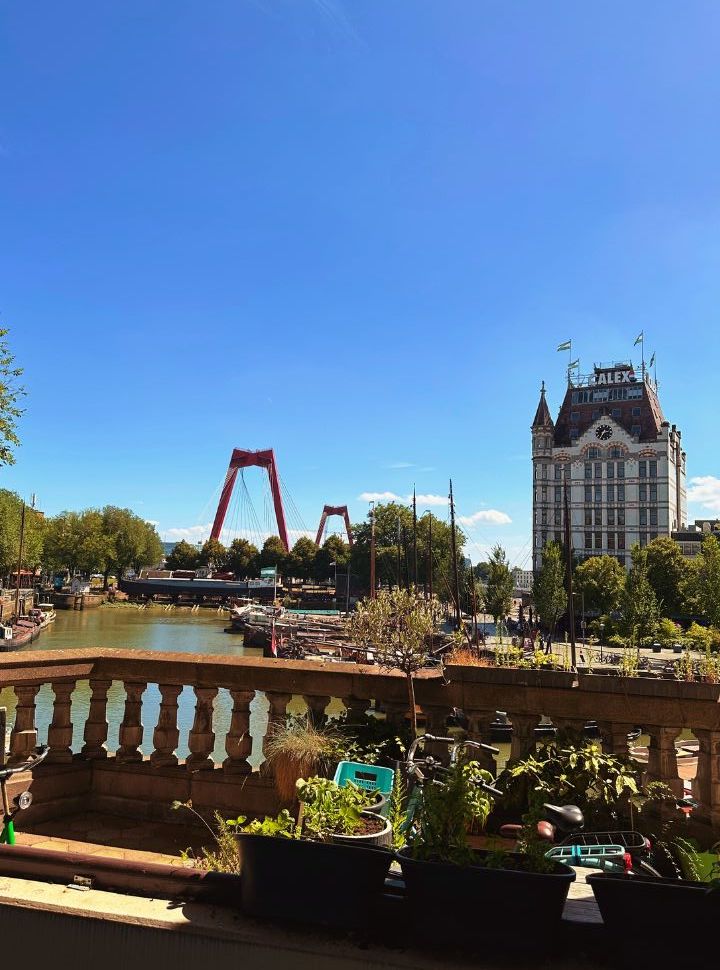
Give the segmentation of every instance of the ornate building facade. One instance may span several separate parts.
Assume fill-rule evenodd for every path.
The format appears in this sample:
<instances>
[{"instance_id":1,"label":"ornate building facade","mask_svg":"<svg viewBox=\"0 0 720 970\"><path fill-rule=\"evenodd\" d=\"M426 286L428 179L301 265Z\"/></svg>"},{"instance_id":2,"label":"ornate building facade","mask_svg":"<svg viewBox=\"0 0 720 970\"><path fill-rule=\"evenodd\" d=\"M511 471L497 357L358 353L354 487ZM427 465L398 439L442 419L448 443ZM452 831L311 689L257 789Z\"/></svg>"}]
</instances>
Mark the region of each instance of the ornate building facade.
<instances>
[{"instance_id":1,"label":"ornate building facade","mask_svg":"<svg viewBox=\"0 0 720 970\"><path fill-rule=\"evenodd\" d=\"M541 564L543 546L550 540L564 542L566 488L573 554L579 559L602 555L614 556L627 568L630 563L630 549L636 544L645 545L654 538L681 530L687 526L686 477L686 456L681 446L681 432L664 418L655 383L646 370L638 377L631 364L620 363L595 366L591 375L570 377L556 421L551 416L543 384L532 428L533 498L533 567L536 572Z\"/></svg>"}]
</instances>

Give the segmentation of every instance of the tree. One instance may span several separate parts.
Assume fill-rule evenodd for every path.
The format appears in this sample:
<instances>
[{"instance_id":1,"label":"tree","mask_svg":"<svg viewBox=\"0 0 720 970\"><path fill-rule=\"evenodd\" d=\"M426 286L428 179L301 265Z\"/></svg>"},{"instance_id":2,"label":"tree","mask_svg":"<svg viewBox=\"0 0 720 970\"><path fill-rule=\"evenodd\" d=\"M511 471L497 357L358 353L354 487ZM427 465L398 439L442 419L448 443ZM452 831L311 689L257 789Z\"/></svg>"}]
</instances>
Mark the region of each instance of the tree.
<instances>
[{"instance_id":1,"label":"tree","mask_svg":"<svg viewBox=\"0 0 720 970\"><path fill-rule=\"evenodd\" d=\"M185 540L180 540L173 548L166 558L166 565L169 570L193 570L197 568L199 555L198 548Z\"/></svg>"},{"instance_id":2,"label":"tree","mask_svg":"<svg viewBox=\"0 0 720 970\"><path fill-rule=\"evenodd\" d=\"M131 566L137 571L146 566L159 564L163 557L163 548L154 526L144 520L129 509L107 506L102 509L102 530L110 543L110 551L104 570L105 588L111 571L115 572L118 580L122 579L125 570Z\"/></svg>"},{"instance_id":3,"label":"tree","mask_svg":"<svg viewBox=\"0 0 720 970\"><path fill-rule=\"evenodd\" d=\"M375 511L376 580L383 586L404 585L413 578L412 511L408 506L394 502L377 504ZM444 600L452 599L453 580L452 575L451 530L449 524L430 513L419 515L417 522L418 585L425 587L429 581L428 543L430 528L432 528L432 568L434 593ZM369 513L366 520L353 526L353 540L351 570L354 576L369 590L370 547L371 543L371 522ZM461 530L455 527L456 542L460 562L466 537ZM400 525L400 574L398 577L398 521Z\"/></svg>"},{"instance_id":4,"label":"tree","mask_svg":"<svg viewBox=\"0 0 720 970\"><path fill-rule=\"evenodd\" d=\"M260 565L263 567L269 567L273 566L277 567L278 573L283 573L286 567L288 558L288 554L281 540L278 536L269 536L265 541L260 554Z\"/></svg>"},{"instance_id":5,"label":"tree","mask_svg":"<svg viewBox=\"0 0 720 970\"><path fill-rule=\"evenodd\" d=\"M351 552L350 546L337 535L330 535L321 548L317 550L314 567L314 576L317 581L323 581L334 577L336 566L338 571L345 571L350 560Z\"/></svg>"},{"instance_id":6,"label":"tree","mask_svg":"<svg viewBox=\"0 0 720 970\"><path fill-rule=\"evenodd\" d=\"M496 624L509 613L512 605L512 596L514 588L514 582L505 551L497 544L493 548L488 561L488 575L485 589L484 602L486 611L492 615Z\"/></svg>"},{"instance_id":7,"label":"tree","mask_svg":"<svg viewBox=\"0 0 720 970\"><path fill-rule=\"evenodd\" d=\"M677 616L686 613L687 587L691 572L688 560L684 556L678 543L668 536L661 536L646 545L647 557L648 579L665 614L671 616Z\"/></svg>"},{"instance_id":8,"label":"tree","mask_svg":"<svg viewBox=\"0 0 720 970\"><path fill-rule=\"evenodd\" d=\"M574 569L574 583L578 592L582 594L585 610L592 612L596 611L603 616L617 610L619 607L626 580L626 572L614 557L605 555L587 558Z\"/></svg>"},{"instance_id":9,"label":"tree","mask_svg":"<svg viewBox=\"0 0 720 970\"><path fill-rule=\"evenodd\" d=\"M203 545L198 556L198 565L203 566L220 571L226 568L227 564L227 550L225 546L216 539L209 538Z\"/></svg>"},{"instance_id":10,"label":"tree","mask_svg":"<svg viewBox=\"0 0 720 970\"><path fill-rule=\"evenodd\" d=\"M303 580L309 580L313 575L316 557L318 552L318 547L309 537L301 536L296 542L287 560L286 572L295 578Z\"/></svg>"},{"instance_id":11,"label":"tree","mask_svg":"<svg viewBox=\"0 0 720 970\"><path fill-rule=\"evenodd\" d=\"M715 536L707 535L704 540L695 566L694 589L697 605L702 616L713 626L720 626L720 544Z\"/></svg>"},{"instance_id":12,"label":"tree","mask_svg":"<svg viewBox=\"0 0 720 970\"><path fill-rule=\"evenodd\" d=\"M242 538L237 538L232 541L227 554L227 568L233 572L237 578L248 578L257 576L259 571L259 561L260 553L256 546Z\"/></svg>"},{"instance_id":13,"label":"tree","mask_svg":"<svg viewBox=\"0 0 720 970\"><path fill-rule=\"evenodd\" d=\"M383 668L400 670L405 674L407 687L413 738L417 736L417 722L413 675L427 663L429 644L435 628L437 617L434 604L424 599L421 593L414 590L395 589L391 590L380 590L375 599L367 599L358 604L350 624L351 634L361 642L374 647L377 661Z\"/></svg>"},{"instance_id":14,"label":"tree","mask_svg":"<svg viewBox=\"0 0 720 970\"><path fill-rule=\"evenodd\" d=\"M558 620L565 611L567 606L567 594L564 581L565 573L560 545L555 542L548 542L542 550L542 563L532 587L532 596L538 613L549 633L553 634Z\"/></svg>"},{"instance_id":15,"label":"tree","mask_svg":"<svg viewBox=\"0 0 720 970\"><path fill-rule=\"evenodd\" d=\"M659 616L659 609L656 595L649 581L646 549L636 545L631 551L632 565L627 577L621 603L625 629L628 635L637 639L638 646L655 635Z\"/></svg>"},{"instance_id":16,"label":"tree","mask_svg":"<svg viewBox=\"0 0 720 970\"><path fill-rule=\"evenodd\" d=\"M17 569L20 541L22 510L22 501L19 495L11 491L2 489L0 493L0 575L6 576ZM34 510L26 507L24 539L21 568L34 570L42 561L42 554L45 526L45 522L41 514Z\"/></svg>"},{"instance_id":17,"label":"tree","mask_svg":"<svg viewBox=\"0 0 720 970\"><path fill-rule=\"evenodd\" d=\"M14 358L10 351L6 338L9 331L3 327L0 331L0 465L15 464L13 448L19 445L19 439L17 433L17 423L23 412L19 405L20 398L25 395L25 390L17 382L24 370L14 366Z\"/></svg>"}]
</instances>

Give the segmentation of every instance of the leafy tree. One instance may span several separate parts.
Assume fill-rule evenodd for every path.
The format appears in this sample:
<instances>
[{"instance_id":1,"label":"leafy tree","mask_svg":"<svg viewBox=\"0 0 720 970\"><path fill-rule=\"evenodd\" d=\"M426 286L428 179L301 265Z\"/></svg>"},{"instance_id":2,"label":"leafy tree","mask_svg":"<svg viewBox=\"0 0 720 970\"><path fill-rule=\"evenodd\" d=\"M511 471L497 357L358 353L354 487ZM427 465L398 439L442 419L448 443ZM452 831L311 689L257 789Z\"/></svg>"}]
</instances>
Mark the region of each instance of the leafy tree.
<instances>
[{"instance_id":1,"label":"leafy tree","mask_svg":"<svg viewBox=\"0 0 720 970\"><path fill-rule=\"evenodd\" d=\"M203 545L198 556L198 565L203 566L220 571L225 569L227 564L227 550L225 546L216 539L209 538Z\"/></svg>"},{"instance_id":2,"label":"leafy tree","mask_svg":"<svg viewBox=\"0 0 720 970\"><path fill-rule=\"evenodd\" d=\"M677 616L686 612L687 589L691 571L689 564L678 543L668 536L662 536L650 542L646 548L647 558L648 578L658 601L668 615Z\"/></svg>"},{"instance_id":3,"label":"leafy tree","mask_svg":"<svg viewBox=\"0 0 720 970\"><path fill-rule=\"evenodd\" d=\"M583 597L585 609L589 611L598 611L602 616L618 610L626 580L626 572L616 559L610 556L600 556L587 558L574 569L574 583L577 590Z\"/></svg>"},{"instance_id":4,"label":"leafy tree","mask_svg":"<svg viewBox=\"0 0 720 970\"><path fill-rule=\"evenodd\" d=\"M331 563L336 563L338 571L345 571L350 560L351 552L350 546L337 535L330 535L321 548L317 550L314 567L314 576L317 581L323 581L335 576L335 566Z\"/></svg>"},{"instance_id":5,"label":"leafy tree","mask_svg":"<svg viewBox=\"0 0 720 970\"><path fill-rule=\"evenodd\" d=\"M621 607L627 634L637 640L638 645L654 636L659 618L659 607L654 590L649 581L646 549L636 545L631 551L632 565L627 577L625 588L621 601Z\"/></svg>"},{"instance_id":6,"label":"leafy tree","mask_svg":"<svg viewBox=\"0 0 720 970\"><path fill-rule=\"evenodd\" d=\"M548 542L542 550L542 563L533 584L532 595L536 609L549 633L553 633L559 618L567 608L567 594L564 583L565 573L560 545L554 542Z\"/></svg>"},{"instance_id":7,"label":"leafy tree","mask_svg":"<svg viewBox=\"0 0 720 970\"><path fill-rule=\"evenodd\" d=\"M383 668L400 670L405 673L413 737L417 737L417 723L413 675L427 663L429 645L437 620L436 609L433 603L425 600L422 594L414 590L395 589L391 590L380 590L375 598L361 601L351 619L350 628L353 636L363 643L374 647L377 661Z\"/></svg>"},{"instance_id":8,"label":"leafy tree","mask_svg":"<svg viewBox=\"0 0 720 970\"><path fill-rule=\"evenodd\" d=\"M318 551L316 544L309 537L301 536L295 543L287 560L286 571L289 575L302 580L309 580L312 576L314 572L315 562Z\"/></svg>"},{"instance_id":9,"label":"leafy tree","mask_svg":"<svg viewBox=\"0 0 720 970\"><path fill-rule=\"evenodd\" d=\"M488 576L486 584L484 598L486 611L492 616L496 624L509 613L512 605L512 596L514 588L514 581L505 551L498 545L494 545L488 561Z\"/></svg>"},{"instance_id":10,"label":"leafy tree","mask_svg":"<svg viewBox=\"0 0 720 970\"><path fill-rule=\"evenodd\" d=\"M63 512L49 520L46 531L44 557L45 563L49 568L66 569L73 575L78 572L85 573L106 573L112 562L114 553L113 539L103 530L103 516L100 510L88 509L81 512Z\"/></svg>"},{"instance_id":11,"label":"leafy tree","mask_svg":"<svg viewBox=\"0 0 720 970\"><path fill-rule=\"evenodd\" d=\"M260 563L261 567L265 567L276 566L279 573L284 573L287 563L288 555L282 542L278 536L269 536L265 541L260 554Z\"/></svg>"},{"instance_id":12,"label":"leafy tree","mask_svg":"<svg viewBox=\"0 0 720 970\"><path fill-rule=\"evenodd\" d=\"M22 509L22 500L16 493L2 489L0 493L0 575L7 575L16 570L19 552ZM34 510L26 507L25 527L21 568L33 570L42 563L42 552L45 527L45 522L41 514Z\"/></svg>"},{"instance_id":13,"label":"leafy tree","mask_svg":"<svg viewBox=\"0 0 720 970\"><path fill-rule=\"evenodd\" d=\"M412 511L408 506L394 502L378 504L375 508L376 575L377 582L385 586L404 585L407 575L412 580L413 569L412 538ZM429 580L428 544L429 532L432 526L432 568L434 593L443 600L451 600L453 584L452 573L451 529L448 523L429 513L419 515L417 523L418 585L425 586ZM369 589L369 580L371 532L370 513L365 521L353 526L352 573ZM459 559L461 563L465 537L461 530L456 526L456 541ZM398 578L397 561L398 521L400 522L401 542L401 570Z\"/></svg>"},{"instance_id":14,"label":"leafy tree","mask_svg":"<svg viewBox=\"0 0 720 970\"><path fill-rule=\"evenodd\" d=\"M14 358L10 351L6 338L9 331L3 327L0 331L0 465L15 464L13 448L19 445L19 439L17 435L17 423L23 412L19 405L20 398L25 395L25 390L17 382L24 370L14 366Z\"/></svg>"},{"instance_id":15,"label":"leafy tree","mask_svg":"<svg viewBox=\"0 0 720 970\"><path fill-rule=\"evenodd\" d=\"M253 577L258 576L260 552L255 545L242 538L235 538L229 548L227 558L227 566L238 578Z\"/></svg>"},{"instance_id":16,"label":"leafy tree","mask_svg":"<svg viewBox=\"0 0 720 970\"><path fill-rule=\"evenodd\" d=\"M198 548L185 540L182 540L177 543L169 554L166 559L166 565L169 570L184 570L196 569L198 565L199 553Z\"/></svg>"},{"instance_id":17,"label":"leafy tree","mask_svg":"<svg viewBox=\"0 0 720 970\"><path fill-rule=\"evenodd\" d=\"M720 626L720 543L715 536L707 535L703 541L700 554L696 559L694 581L694 590L697 606L702 616L713 626Z\"/></svg>"},{"instance_id":18,"label":"leafy tree","mask_svg":"<svg viewBox=\"0 0 720 970\"><path fill-rule=\"evenodd\" d=\"M129 509L107 506L102 511L102 519L101 530L110 542L110 550L104 569L105 587L111 570L121 579L126 569L132 566L137 572L144 566L155 565L161 562L163 557L162 545L154 527Z\"/></svg>"}]
</instances>

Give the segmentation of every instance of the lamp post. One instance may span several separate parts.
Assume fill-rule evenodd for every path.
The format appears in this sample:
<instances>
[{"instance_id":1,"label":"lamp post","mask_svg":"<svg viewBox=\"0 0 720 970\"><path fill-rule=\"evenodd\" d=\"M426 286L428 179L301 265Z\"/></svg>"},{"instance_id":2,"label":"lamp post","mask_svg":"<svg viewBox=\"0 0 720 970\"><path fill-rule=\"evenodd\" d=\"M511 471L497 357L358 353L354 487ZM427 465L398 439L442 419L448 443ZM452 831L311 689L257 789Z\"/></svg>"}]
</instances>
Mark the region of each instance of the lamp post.
<instances>
[{"instance_id":1,"label":"lamp post","mask_svg":"<svg viewBox=\"0 0 720 970\"><path fill-rule=\"evenodd\" d=\"M432 514L430 509L425 509L422 516L430 515L428 526L427 563L426 568L425 587L426 595L432 602L433 594L433 574L432 551Z\"/></svg>"},{"instance_id":2,"label":"lamp post","mask_svg":"<svg viewBox=\"0 0 720 970\"><path fill-rule=\"evenodd\" d=\"M604 629L605 625L601 620L599 623L600 645L600 658L601 664L603 661L603 647Z\"/></svg>"}]
</instances>

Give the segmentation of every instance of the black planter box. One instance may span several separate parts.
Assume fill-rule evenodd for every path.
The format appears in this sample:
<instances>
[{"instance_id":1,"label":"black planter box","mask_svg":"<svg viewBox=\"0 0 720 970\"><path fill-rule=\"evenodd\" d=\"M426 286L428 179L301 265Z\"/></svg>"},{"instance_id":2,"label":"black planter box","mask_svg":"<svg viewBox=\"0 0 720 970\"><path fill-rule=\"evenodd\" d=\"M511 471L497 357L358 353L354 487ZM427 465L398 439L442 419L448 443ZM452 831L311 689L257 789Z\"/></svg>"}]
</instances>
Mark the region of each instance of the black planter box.
<instances>
[{"instance_id":1,"label":"black planter box","mask_svg":"<svg viewBox=\"0 0 720 970\"><path fill-rule=\"evenodd\" d=\"M413 860L405 849L398 854L403 874L409 911L417 917L417 932L429 934L435 942L477 940L479 924L491 925L494 932L504 932L544 934L557 932L570 886L577 876L571 868L558 863L553 873L531 873L507 869L486 868L480 865L463 867L450 864ZM478 859L484 859L488 853L479 849L475 854Z\"/></svg>"},{"instance_id":2,"label":"black planter box","mask_svg":"<svg viewBox=\"0 0 720 970\"><path fill-rule=\"evenodd\" d=\"M240 900L242 911L252 916L310 923L341 929L363 928L367 925L379 901L393 855L385 848L323 843L247 834L239 834L237 840L240 863Z\"/></svg>"}]
</instances>

